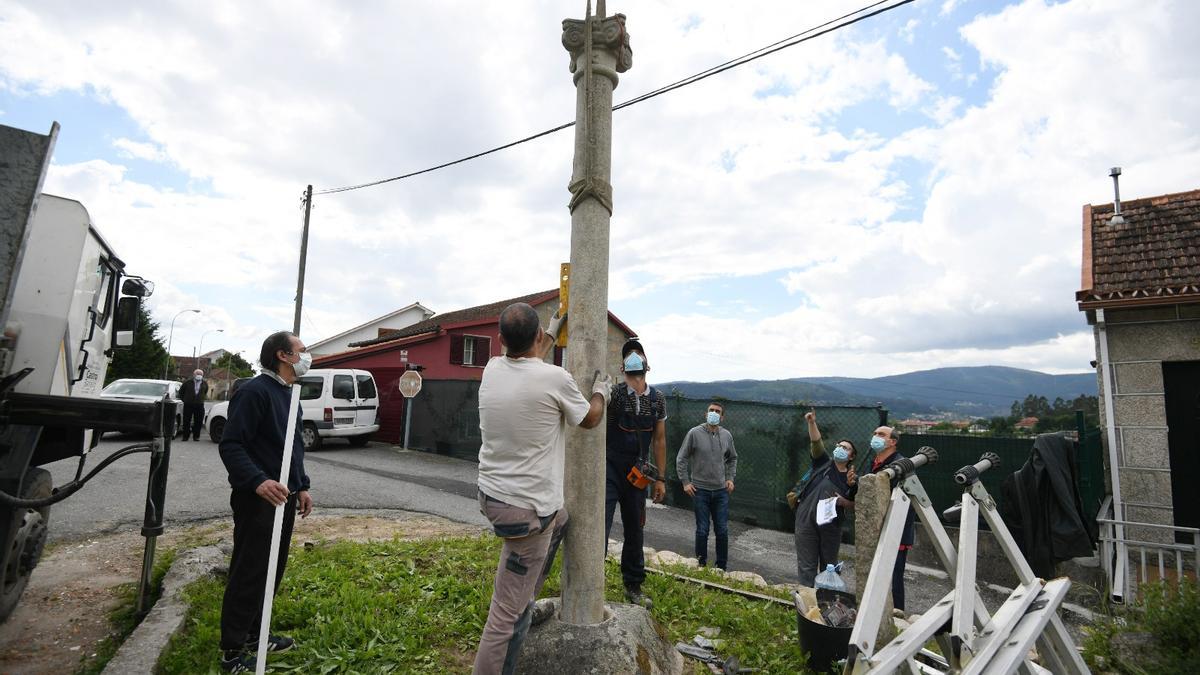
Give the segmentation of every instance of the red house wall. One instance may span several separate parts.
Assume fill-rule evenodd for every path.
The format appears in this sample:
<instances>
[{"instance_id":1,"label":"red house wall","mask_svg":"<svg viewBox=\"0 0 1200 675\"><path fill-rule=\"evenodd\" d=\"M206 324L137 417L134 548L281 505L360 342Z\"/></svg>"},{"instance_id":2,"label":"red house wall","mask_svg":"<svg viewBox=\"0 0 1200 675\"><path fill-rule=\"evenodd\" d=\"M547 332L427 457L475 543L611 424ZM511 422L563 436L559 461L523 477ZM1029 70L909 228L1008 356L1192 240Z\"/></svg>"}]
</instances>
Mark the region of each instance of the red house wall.
<instances>
[{"instance_id":1,"label":"red house wall","mask_svg":"<svg viewBox=\"0 0 1200 675\"><path fill-rule=\"evenodd\" d=\"M403 426L405 411L405 400L398 390L398 380L407 367L400 357L400 350L407 350L408 363L424 366L421 375L426 380L481 380L483 366L450 364L450 335L466 335L489 338L489 356L497 356L500 352L497 322L478 325L450 329L436 337L415 343L390 345L377 351L340 358L335 356L318 359L315 368L355 368L370 371L374 377L380 394L380 431L375 434L374 440L400 444L403 439Z\"/></svg>"}]
</instances>

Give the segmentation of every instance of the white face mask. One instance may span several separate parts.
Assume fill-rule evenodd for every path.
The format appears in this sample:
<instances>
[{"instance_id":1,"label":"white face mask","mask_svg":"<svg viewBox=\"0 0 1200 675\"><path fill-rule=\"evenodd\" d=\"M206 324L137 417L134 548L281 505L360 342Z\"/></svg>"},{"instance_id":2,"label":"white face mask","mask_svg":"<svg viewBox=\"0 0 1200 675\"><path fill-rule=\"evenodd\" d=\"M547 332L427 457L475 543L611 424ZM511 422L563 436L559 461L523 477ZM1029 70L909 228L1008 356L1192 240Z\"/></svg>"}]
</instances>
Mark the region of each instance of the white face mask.
<instances>
[{"instance_id":1,"label":"white face mask","mask_svg":"<svg viewBox=\"0 0 1200 675\"><path fill-rule=\"evenodd\" d=\"M194 380L198 382L203 380L203 375L194 375Z\"/></svg>"},{"instance_id":2,"label":"white face mask","mask_svg":"<svg viewBox=\"0 0 1200 675\"><path fill-rule=\"evenodd\" d=\"M301 352L299 355L299 362L292 364L295 375L298 377L302 376L307 373L311 366L312 358L310 354L306 352Z\"/></svg>"}]
</instances>

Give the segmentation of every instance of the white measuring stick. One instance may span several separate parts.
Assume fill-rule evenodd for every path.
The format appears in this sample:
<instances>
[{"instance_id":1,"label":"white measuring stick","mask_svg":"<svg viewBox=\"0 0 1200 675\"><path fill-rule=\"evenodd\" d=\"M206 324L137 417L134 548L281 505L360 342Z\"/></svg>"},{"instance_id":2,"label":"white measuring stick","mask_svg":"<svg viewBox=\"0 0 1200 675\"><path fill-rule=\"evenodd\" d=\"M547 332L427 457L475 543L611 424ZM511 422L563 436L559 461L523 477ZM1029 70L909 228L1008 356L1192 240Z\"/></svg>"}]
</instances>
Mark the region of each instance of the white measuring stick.
<instances>
[{"instance_id":1,"label":"white measuring stick","mask_svg":"<svg viewBox=\"0 0 1200 675\"><path fill-rule=\"evenodd\" d=\"M287 499L283 504L277 506L275 511L267 573L255 669L256 675L264 675L265 669L271 616L273 604L274 589L277 572L278 555L281 543L283 520L288 503ZM281 472L279 482L286 487L288 483L297 417L296 413L300 399L300 387L294 383L291 388L291 399L288 411L287 430L285 434Z\"/></svg>"}]
</instances>

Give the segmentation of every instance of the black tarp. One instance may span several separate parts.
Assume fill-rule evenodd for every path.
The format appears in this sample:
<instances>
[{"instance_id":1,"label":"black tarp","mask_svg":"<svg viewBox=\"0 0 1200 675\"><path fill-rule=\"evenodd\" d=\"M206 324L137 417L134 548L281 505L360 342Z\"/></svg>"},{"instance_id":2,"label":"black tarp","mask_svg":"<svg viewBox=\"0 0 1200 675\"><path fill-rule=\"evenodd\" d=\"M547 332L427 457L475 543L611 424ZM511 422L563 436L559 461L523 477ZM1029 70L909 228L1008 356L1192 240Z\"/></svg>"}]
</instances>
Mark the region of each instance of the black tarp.
<instances>
[{"instance_id":1,"label":"black tarp","mask_svg":"<svg viewBox=\"0 0 1200 675\"><path fill-rule=\"evenodd\" d=\"M1036 438L1030 456L1022 467L1004 480L1002 491L1001 516L1036 575L1044 579L1054 578L1056 563L1073 558L1093 555L1098 534L1095 520L1084 513L1079 488L1079 468L1076 460L1077 442L1058 434L1043 434Z\"/></svg>"}]
</instances>

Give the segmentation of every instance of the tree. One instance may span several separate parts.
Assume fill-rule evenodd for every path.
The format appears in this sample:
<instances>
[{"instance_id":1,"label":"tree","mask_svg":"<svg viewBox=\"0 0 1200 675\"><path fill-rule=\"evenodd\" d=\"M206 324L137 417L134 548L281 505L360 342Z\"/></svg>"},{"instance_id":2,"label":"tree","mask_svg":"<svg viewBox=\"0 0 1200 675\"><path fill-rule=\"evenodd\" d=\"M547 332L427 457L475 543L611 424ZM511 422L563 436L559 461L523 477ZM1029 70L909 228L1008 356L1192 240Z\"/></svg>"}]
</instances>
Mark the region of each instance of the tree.
<instances>
[{"instance_id":1,"label":"tree","mask_svg":"<svg viewBox=\"0 0 1200 675\"><path fill-rule=\"evenodd\" d=\"M164 365L168 363L169 357L158 333L159 324L153 321L145 307L141 305L138 312L138 318L132 347L115 350L109 366L104 385L121 378L134 378L157 379L161 377Z\"/></svg>"},{"instance_id":2,"label":"tree","mask_svg":"<svg viewBox=\"0 0 1200 675\"><path fill-rule=\"evenodd\" d=\"M250 377L254 374L250 363L245 360L238 354L227 351L213 364L215 368L229 369L235 378Z\"/></svg>"}]
</instances>

